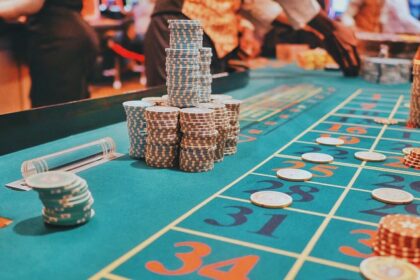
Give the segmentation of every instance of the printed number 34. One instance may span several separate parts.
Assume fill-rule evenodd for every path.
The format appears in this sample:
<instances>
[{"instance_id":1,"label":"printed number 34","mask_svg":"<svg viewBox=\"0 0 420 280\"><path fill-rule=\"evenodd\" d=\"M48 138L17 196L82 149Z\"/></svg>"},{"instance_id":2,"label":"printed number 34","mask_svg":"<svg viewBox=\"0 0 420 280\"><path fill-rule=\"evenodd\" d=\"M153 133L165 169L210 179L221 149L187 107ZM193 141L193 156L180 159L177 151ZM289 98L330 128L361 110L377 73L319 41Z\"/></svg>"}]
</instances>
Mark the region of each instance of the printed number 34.
<instances>
[{"instance_id":1,"label":"printed number 34","mask_svg":"<svg viewBox=\"0 0 420 280\"><path fill-rule=\"evenodd\" d=\"M150 261L146 263L145 267L150 271L157 274L171 276L187 275L197 271L198 275L212 279L219 280L244 280L249 279L248 275L259 260L259 257L255 255L249 255L202 266L204 257L208 256L211 252L211 247L206 244L199 242L179 242L174 245L174 247L188 247L192 250L188 252L178 253L174 254L183 265L177 269L168 269L165 265L158 261ZM229 270L223 270L219 268L229 267Z\"/></svg>"}]
</instances>

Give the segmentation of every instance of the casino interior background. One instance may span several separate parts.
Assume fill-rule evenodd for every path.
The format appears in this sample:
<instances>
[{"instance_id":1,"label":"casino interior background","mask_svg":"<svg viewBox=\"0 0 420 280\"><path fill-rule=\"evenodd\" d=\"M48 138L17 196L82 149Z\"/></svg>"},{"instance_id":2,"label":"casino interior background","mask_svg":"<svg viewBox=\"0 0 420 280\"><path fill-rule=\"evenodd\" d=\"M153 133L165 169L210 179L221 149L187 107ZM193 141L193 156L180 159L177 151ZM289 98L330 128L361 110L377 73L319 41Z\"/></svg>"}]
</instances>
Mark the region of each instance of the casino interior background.
<instances>
[{"instance_id":1,"label":"casino interior background","mask_svg":"<svg viewBox=\"0 0 420 280\"><path fill-rule=\"evenodd\" d=\"M90 84L90 97L96 98L118 94L133 90L138 90L144 88L145 84L143 41L154 5L154 0L84 0L84 9L82 13L86 21L93 27L100 37L101 48ZM19 20L9 21L1 26L0 41L0 114L24 110L31 108L31 104L29 96L31 81L26 59L24 23L25 19L22 16ZM387 41L391 57L401 57L411 59L420 40L416 36L406 35L404 39L388 37ZM359 33L359 41L361 52L368 55L374 55L379 52L380 42L385 37L379 38L377 34ZM346 11L349 0L332 0L327 2L329 6L328 12L331 17L340 19ZM269 54L289 63L296 60L289 52L290 46L284 43L278 46L277 55L274 51ZM415 17L419 17L418 0L409 0L411 14ZM306 48L304 44L300 44L300 48ZM298 51L295 50L293 56L296 56ZM265 62L257 61L257 65Z\"/></svg>"},{"instance_id":2,"label":"casino interior background","mask_svg":"<svg viewBox=\"0 0 420 280\"><path fill-rule=\"evenodd\" d=\"M214 279L219 280L324 279L419 280L420 273L420 0L414 0L8 0L0 1L0 186L0 279Z\"/></svg>"}]
</instances>

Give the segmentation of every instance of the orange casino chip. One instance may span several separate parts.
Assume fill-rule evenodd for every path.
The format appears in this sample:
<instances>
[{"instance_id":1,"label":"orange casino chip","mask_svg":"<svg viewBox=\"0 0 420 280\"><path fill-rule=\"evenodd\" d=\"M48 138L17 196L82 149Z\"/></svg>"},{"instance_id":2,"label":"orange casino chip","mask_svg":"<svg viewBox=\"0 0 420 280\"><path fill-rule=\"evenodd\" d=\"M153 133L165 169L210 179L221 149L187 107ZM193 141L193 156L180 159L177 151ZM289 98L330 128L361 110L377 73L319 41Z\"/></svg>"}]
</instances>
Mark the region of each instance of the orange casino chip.
<instances>
[{"instance_id":1,"label":"orange casino chip","mask_svg":"<svg viewBox=\"0 0 420 280\"><path fill-rule=\"evenodd\" d=\"M399 235L414 238L420 238L420 217L417 217L408 215L396 214L388 215L382 218L380 222L381 226L387 231L391 233L395 233Z\"/></svg>"}]
</instances>

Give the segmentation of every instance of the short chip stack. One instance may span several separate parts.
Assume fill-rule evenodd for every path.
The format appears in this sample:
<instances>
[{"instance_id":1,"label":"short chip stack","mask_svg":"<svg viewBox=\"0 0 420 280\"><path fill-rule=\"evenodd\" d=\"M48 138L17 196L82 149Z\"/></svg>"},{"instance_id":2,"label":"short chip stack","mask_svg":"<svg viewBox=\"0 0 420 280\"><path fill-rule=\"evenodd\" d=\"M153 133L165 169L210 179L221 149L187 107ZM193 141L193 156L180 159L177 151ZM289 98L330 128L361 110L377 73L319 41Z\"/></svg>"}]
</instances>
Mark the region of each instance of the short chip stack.
<instances>
[{"instance_id":1,"label":"short chip stack","mask_svg":"<svg viewBox=\"0 0 420 280\"><path fill-rule=\"evenodd\" d=\"M123 103L123 106L125 110L127 119L127 124L129 135L130 148L129 149L129 156L136 159L144 158L146 143L147 134L146 127L146 122L144 117L144 113L147 108L154 105L154 103L142 101L128 101Z\"/></svg>"},{"instance_id":2,"label":"short chip stack","mask_svg":"<svg viewBox=\"0 0 420 280\"><path fill-rule=\"evenodd\" d=\"M306 50L299 53L298 53L296 58L298 66L306 70L323 69L328 65L332 64L336 64L332 58L324 49L320 48L315 48L317 49Z\"/></svg>"},{"instance_id":3,"label":"short chip stack","mask_svg":"<svg viewBox=\"0 0 420 280\"><path fill-rule=\"evenodd\" d=\"M383 256L393 256L404 259L416 265L420 265L420 217L398 214L394 214L392 215L387 215L380 220L379 226L376 238L373 245L373 249L375 254Z\"/></svg>"},{"instance_id":4,"label":"short chip stack","mask_svg":"<svg viewBox=\"0 0 420 280\"><path fill-rule=\"evenodd\" d=\"M206 108L185 108L180 111L180 124L183 135L182 136L180 156L180 161L179 165L181 170L189 172L204 172L213 169L214 165L214 154L217 141L217 137L218 133L216 129L215 122L214 111Z\"/></svg>"},{"instance_id":5,"label":"short chip stack","mask_svg":"<svg viewBox=\"0 0 420 280\"><path fill-rule=\"evenodd\" d=\"M170 48L166 48L166 64L168 101L168 105L182 108L189 107L193 107L197 106L199 101L200 81L200 54L199 50L202 46L203 31L200 21L194 20L169 20L170 38Z\"/></svg>"},{"instance_id":6,"label":"short chip stack","mask_svg":"<svg viewBox=\"0 0 420 280\"><path fill-rule=\"evenodd\" d=\"M239 138L240 126L239 122L240 106L242 102L240 100L230 99L226 99L221 102L226 106L228 119L227 138L226 138L224 155L234 155L237 151L237 145Z\"/></svg>"},{"instance_id":7,"label":"short chip stack","mask_svg":"<svg viewBox=\"0 0 420 280\"><path fill-rule=\"evenodd\" d=\"M145 97L141 99L141 101L145 101L146 102L151 103L157 106L167 106L166 101L163 97L163 96L161 97Z\"/></svg>"},{"instance_id":8,"label":"short chip stack","mask_svg":"<svg viewBox=\"0 0 420 280\"><path fill-rule=\"evenodd\" d=\"M211 94L211 100L212 102L216 102L220 103L224 100L233 99L233 97L229 95L223 94Z\"/></svg>"},{"instance_id":9,"label":"short chip stack","mask_svg":"<svg viewBox=\"0 0 420 280\"><path fill-rule=\"evenodd\" d=\"M411 128L420 128L420 61L418 60L414 60L413 69L413 81L411 91L410 110L409 114L409 118L407 122L407 126Z\"/></svg>"},{"instance_id":10,"label":"short chip stack","mask_svg":"<svg viewBox=\"0 0 420 280\"><path fill-rule=\"evenodd\" d=\"M403 161L404 165L420 170L420 148L413 148L409 153L409 154L404 157Z\"/></svg>"},{"instance_id":11,"label":"short chip stack","mask_svg":"<svg viewBox=\"0 0 420 280\"><path fill-rule=\"evenodd\" d=\"M212 55L212 49L210 48L201 48L199 49L200 53L200 75L201 73L200 81L199 102L204 103L210 102L212 89L212 77L210 68Z\"/></svg>"},{"instance_id":12,"label":"short chip stack","mask_svg":"<svg viewBox=\"0 0 420 280\"><path fill-rule=\"evenodd\" d=\"M367 81L375 83L384 84L392 84L407 83L410 79L411 60L402 59L388 58L374 57L364 57L362 61L361 72L361 77Z\"/></svg>"},{"instance_id":13,"label":"short chip stack","mask_svg":"<svg viewBox=\"0 0 420 280\"><path fill-rule=\"evenodd\" d=\"M214 158L214 162L219 162L223 161L224 157L225 144L227 136L227 130L229 122L227 115L227 111L225 105L221 103L200 103L199 106L201 108L205 108L214 110L215 122L215 126L218 133Z\"/></svg>"},{"instance_id":14,"label":"short chip stack","mask_svg":"<svg viewBox=\"0 0 420 280\"><path fill-rule=\"evenodd\" d=\"M178 115L179 117L179 109L175 107L157 106L146 108L145 115L147 123L147 141L145 159L147 165L160 168L166 168L175 167L177 161L180 137L178 132L179 128Z\"/></svg>"},{"instance_id":15,"label":"short chip stack","mask_svg":"<svg viewBox=\"0 0 420 280\"><path fill-rule=\"evenodd\" d=\"M76 226L88 222L95 214L93 207L94 200L88 188L87 182L78 176L70 172L54 171L50 171L34 175L26 178L26 182L33 190L37 191L44 206L42 210L42 214L44 222L51 225L62 226Z\"/></svg>"}]
</instances>

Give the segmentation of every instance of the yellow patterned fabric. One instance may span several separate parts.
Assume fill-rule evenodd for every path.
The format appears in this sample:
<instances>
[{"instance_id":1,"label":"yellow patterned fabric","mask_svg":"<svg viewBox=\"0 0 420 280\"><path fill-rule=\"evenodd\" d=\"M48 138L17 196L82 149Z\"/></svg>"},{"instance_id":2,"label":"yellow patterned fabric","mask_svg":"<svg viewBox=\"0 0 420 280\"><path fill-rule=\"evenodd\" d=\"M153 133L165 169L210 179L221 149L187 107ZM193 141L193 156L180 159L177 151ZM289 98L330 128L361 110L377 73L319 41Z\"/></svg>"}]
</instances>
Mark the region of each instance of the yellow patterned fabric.
<instances>
[{"instance_id":1,"label":"yellow patterned fabric","mask_svg":"<svg viewBox=\"0 0 420 280\"><path fill-rule=\"evenodd\" d=\"M181 12L190 19L201 20L205 33L210 37L214 44L218 57L222 58L234 50L238 45L238 20L236 14L240 6L241 2L240 0L184 0L184 4Z\"/></svg>"},{"instance_id":2,"label":"yellow patterned fabric","mask_svg":"<svg viewBox=\"0 0 420 280\"><path fill-rule=\"evenodd\" d=\"M380 21L381 11L384 4L384 0L365 0L361 6L359 11L355 17L357 27L364 31L380 33L382 30L382 26Z\"/></svg>"}]
</instances>

